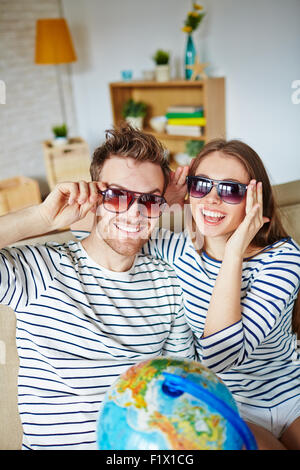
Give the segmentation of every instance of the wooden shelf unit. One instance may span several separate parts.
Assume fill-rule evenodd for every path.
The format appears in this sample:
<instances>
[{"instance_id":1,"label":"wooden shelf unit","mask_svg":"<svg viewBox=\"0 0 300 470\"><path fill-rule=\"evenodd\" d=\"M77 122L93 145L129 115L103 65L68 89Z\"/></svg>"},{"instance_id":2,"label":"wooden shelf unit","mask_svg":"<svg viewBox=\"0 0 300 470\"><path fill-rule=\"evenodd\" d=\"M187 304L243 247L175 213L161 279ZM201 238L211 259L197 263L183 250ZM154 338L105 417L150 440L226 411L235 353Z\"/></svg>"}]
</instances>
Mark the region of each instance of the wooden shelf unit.
<instances>
[{"instance_id":1,"label":"wooden shelf unit","mask_svg":"<svg viewBox=\"0 0 300 470\"><path fill-rule=\"evenodd\" d=\"M186 140L202 140L205 142L214 138L221 137L225 138L226 133L225 124L225 81L224 77L218 77L198 81L178 80L174 80L166 82L146 81L114 82L110 84L110 92L111 102L114 124L116 125L125 119L122 116L122 108L124 103L131 98L137 101L143 101L148 105L146 118L144 124L144 131L151 133L159 139L172 154L185 151L185 144ZM158 133L153 131L149 124L151 117L156 116L165 115L168 107L172 105L202 105L204 110L204 115L206 122L204 133L201 137L172 135L165 133Z\"/></svg>"}]
</instances>

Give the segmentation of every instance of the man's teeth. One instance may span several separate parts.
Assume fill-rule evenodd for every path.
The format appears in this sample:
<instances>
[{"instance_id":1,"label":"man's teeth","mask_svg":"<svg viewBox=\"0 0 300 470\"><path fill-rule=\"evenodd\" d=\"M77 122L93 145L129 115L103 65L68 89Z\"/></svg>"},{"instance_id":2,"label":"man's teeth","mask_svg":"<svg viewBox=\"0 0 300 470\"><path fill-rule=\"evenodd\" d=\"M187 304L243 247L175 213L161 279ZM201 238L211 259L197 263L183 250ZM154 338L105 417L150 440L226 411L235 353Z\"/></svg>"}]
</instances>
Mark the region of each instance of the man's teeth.
<instances>
[{"instance_id":1,"label":"man's teeth","mask_svg":"<svg viewBox=\"0 0 300 470\"><path fill-rule=\"evenodd\" d=\"M202 212L204 216L206 216L216 218L221 218L225 217L225 215L218 212L208 211L210 210L204 210L203 208Z\"/></svg>"},{"instance_id":2,"label":"man's teeth","mask_svg":"<svg viewBox=\"0 0 300 470\"><path fill-rule=\"evenodd\" d=\"M140 231L140 227L135 227L126 225L116 224L117 228L121 229L121 230L134 233L135 232L136 232Z\"/></svg>"}]
</instances>

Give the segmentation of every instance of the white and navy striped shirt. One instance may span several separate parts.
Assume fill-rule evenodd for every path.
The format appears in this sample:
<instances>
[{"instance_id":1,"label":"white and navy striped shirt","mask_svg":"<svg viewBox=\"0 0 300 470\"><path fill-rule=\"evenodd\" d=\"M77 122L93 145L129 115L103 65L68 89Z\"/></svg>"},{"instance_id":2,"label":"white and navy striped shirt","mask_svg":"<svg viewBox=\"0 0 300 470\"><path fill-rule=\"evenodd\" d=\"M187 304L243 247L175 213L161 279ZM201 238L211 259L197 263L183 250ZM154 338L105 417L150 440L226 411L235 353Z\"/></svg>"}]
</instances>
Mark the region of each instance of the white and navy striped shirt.
<instances>
[{"instance_id":1,"label":"white and navy striped shirt","mask_svg":"<svg viewBox=\"0 0 300 470\"><path fill-rule=\"evenodd\" d=\"M198 341L198 355L203 364L212 369L227 385L238 402L245 403L259 407L272 407L300 394L300 365L297 361L297 339L291 330L291 319L293 307L299 288L300 280L300 250L298 245L290 238L279 241L264 249L254 257L245 259L243 263L241 296L242 320L208 337L202 338L208 307L221 262L211 258L204 252L198 255L187 232L175 233L162 229L157 229L152 235L151 240L144 246L144 251L165 260L174 267L183 291L186 318Z\"/></svg>"},{"instance_id":2,"label":"white and navy striped shirt","mask_svg":"<svg viewBox=\"0 0 300 470\"><path fill-rule=\"evenodd\" d=\"M18 384L18 395L19 409L24 433L23 448L38 449L95 449L97 415L104 395L110 385L130 366L140 361L164 355L194 359L193 335L185 320L182 301L182 293L175 272L164 262L147 255L138 254L132 267L128 272L111 272L101 267L90 258L79 242L70 241L64 244L51 243L43 245L6 248L0 251L0 302L9 306L16 312L17 324L17 345L20 361Z\"/></svg>"}]
</instances>

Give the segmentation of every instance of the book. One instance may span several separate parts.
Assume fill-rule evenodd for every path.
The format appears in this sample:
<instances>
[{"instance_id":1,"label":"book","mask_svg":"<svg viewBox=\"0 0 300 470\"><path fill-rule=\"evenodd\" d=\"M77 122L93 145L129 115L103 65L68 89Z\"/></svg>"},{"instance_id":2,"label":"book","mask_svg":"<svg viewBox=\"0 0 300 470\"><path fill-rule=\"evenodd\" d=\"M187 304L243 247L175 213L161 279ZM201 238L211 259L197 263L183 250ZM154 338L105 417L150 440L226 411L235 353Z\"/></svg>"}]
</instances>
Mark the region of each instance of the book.
<instances>
[{"instance_id":1,"label":"book","mask_svg":"<svg viewBox=\"0 0 300 470\"><path fill-rule=\"evenodd\" d=\"M196 112L203 111L203 106L201 105L194 105L196 106L188 105L176 105L172 106L169 106L167 109L167 113L192 113Z\"/></svg>"},{"instance_id":2,"label":"book","mask_svg":"<svg viewBox=\"0 0 300 470\"><path fill-rule=\"evenodd\" d=\"M203 135L202 127L198 126L187 126L171 125L167 124L166 129L167 134L171 135L175 135L190 136L199 137Z\"/></svg>"},{"instance_id":3,"label":"book","mask_svg":"<svg viewBox=\"0 0 300 470\"><path fill-rule=\"evenodd\" d=\"M177 118L190 118L203 117L203 110L201 111L190 113L181 112L183 113L168 112L166 115L167 120L168 119Z\"/></svg>"},{"instance_id":4,"label":"book","mask_svg":"<svg viewBox=\"0 0 300 470\"><path fill-rule=\"evenodd\" d=\"M206 120L204 117L201 117L197 118L176 118L168 119L168 124L173 125L185 125L190 126L188 125L205 126L206 124Z\"/></svg>"}]
</instances>

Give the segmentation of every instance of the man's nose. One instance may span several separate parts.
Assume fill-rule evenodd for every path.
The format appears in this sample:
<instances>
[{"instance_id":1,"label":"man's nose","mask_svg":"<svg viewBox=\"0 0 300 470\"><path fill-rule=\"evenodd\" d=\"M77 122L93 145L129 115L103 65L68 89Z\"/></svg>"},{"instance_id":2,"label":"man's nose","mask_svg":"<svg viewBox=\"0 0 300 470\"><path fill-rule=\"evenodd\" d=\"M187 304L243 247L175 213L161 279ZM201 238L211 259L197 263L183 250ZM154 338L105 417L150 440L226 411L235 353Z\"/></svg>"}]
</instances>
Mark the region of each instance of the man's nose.
<instances>
[{"instance_id":1,"label":"man's nose","mask_svg":"<svg viewBox=\"0 0 300 470\"><path fill-rule=\"evenodd\" d=\"M141 213L140 206L137 199L135 199L131 204L128 210L127 211L128 216L137 218L140 217Z\"/></svg>"}]
</instances>

